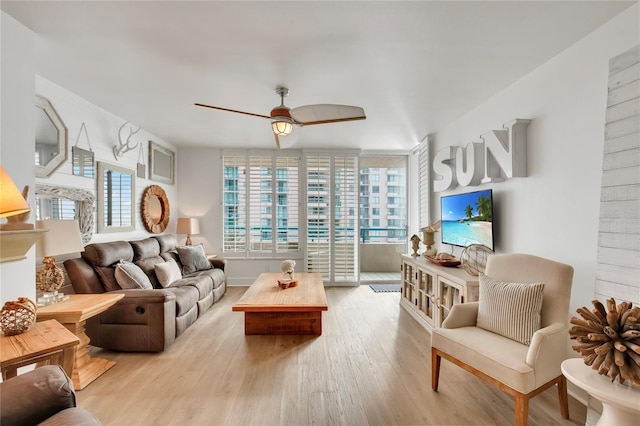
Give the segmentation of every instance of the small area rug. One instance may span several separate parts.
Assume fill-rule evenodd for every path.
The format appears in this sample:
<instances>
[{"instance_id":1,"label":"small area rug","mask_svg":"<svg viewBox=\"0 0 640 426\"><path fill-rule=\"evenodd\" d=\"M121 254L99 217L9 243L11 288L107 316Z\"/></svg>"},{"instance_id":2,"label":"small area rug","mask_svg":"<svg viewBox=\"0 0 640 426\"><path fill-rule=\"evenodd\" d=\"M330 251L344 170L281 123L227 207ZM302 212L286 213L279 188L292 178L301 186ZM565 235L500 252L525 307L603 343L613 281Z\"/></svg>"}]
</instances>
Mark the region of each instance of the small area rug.
<instances>
[{"instance_id":1,"label":"small area rug","mask_svg":"<svg viewBox=\"0 0 640 426\"><path fill-rule=\"evenodd\" d=\"M376 293L381 292L400 292L401 290L401 285L399 284L372 284L368 286Z\"/></svg>"}]
</instances>

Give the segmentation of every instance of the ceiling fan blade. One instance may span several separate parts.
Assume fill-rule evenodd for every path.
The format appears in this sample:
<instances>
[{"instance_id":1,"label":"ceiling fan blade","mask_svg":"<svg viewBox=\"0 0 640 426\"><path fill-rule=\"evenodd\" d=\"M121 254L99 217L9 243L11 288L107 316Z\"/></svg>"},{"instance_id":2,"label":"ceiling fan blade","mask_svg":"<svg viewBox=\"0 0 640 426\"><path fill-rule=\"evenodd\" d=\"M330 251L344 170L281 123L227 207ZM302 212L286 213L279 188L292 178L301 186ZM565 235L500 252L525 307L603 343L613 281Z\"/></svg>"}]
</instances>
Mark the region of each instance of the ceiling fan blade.
<instances>
[{"instance_id":1,"label":"ceiling fan blade","mask_svg":"<svg viewBox=\"0 0 640 426\"><path fill-rule=\"evenodd\" d=\"M280 149L280 143L278 134L274 133L273 133L275 138L277 149Z\"/></svg>"},{"instance_id":2,"label":"ceiling fan blade","mask_svg":"<svg viewBox=\"0 0 640 426\"><path fill-rule=\"evenodd\" d=\"M208 105L199 103L194 103L194 105L202 107L214 109L231 112L243 114L257 117L271 119L271 117L269 116L253 113L236 110L221 107Z\"/></svg>"},{"instance_id":3,"label":"ceiling fan blade","mask_svg":"<svg viewBox=\"0 0 640 426\"><path fill-rule=\"evenodd\" d=\"M297 107L290 110L291 117L300 125L306 125L323 124L348 121L361 120L366 119L365 113L363 108L354 106L329 104L315 104Z\"/></svg>"}]
</instances>

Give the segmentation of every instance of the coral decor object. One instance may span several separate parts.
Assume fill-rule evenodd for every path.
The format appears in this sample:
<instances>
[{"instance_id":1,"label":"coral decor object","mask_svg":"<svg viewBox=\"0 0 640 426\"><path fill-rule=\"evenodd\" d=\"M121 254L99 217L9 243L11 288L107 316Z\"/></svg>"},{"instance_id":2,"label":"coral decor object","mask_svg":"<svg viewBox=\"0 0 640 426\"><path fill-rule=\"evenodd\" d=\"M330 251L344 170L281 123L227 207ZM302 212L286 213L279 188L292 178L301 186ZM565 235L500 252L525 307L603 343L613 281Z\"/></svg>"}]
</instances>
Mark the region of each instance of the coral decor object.
<instances>
[{"instance_id":1,"label":"coral decor object","mask_svg":"<svg viewBox=\"0 0 640 426\"><path fill-rule=\"evenodd\" d=\"M36 272L36 285L38 289L44 292L53 292L58 290L64 283L64 276L63 272L55 263L55 258L47 256L43 260L44 267Z\"/></svg>"},{"instance_id":2,"label":"coral decor object","mask_svg":"<svg viewBox=\"0 0 640 426\"><path fill-rule=\"evenodd\" d=\"M297 285L297 281L294 280L294 269L296 262L293 260L284 260L281 264L281 270L283 273L283 279L278 280L278 284L280 288L285 289L290 287L294 287Z\"/></svg>"},{"instance_id":3,"label":"coral decor object","mask_svg":"<svg viewBox=\"0 0 640 426\"><path fill-rule=\"evenodd\" d=\"M572 317L570 321L573 325L569 331L570 337L578 342L571 348L583 356L585 365L589 365L601 375L610 375L612 383L617 377L622 385L627 379L635 386L640 386L640 307L633 307L631 302L624 301L616 306L615 301L612 297L606 301L607 307L597 300L592 301L595 308L591 310L585 307L576 310L583 318Z\"/></svg>"},{"instance_id":4,"label":"coral decor object","mask_svg":"<svg viewBox=\"0 0 640 426\"><path fill-rule=\"evenodd\" d=\"M287 280L292 281L293 279L294 272L294 268L296 263L294 260L286 260L281 263L281 270Z\"/></svg>"},{"instance_id":5,"label":"coral decor object","mask_svg":"<svg viewBox=\"0 0 640 426\"><path fill-rule=\"evenodd\" d=\"M37 308L34 302L25 297L19 297L17 301L7 301L2 308L0 322L0 327L6 336L16 335L26 332L36 319L36 312Z\"/></svg>"}]
</instances>

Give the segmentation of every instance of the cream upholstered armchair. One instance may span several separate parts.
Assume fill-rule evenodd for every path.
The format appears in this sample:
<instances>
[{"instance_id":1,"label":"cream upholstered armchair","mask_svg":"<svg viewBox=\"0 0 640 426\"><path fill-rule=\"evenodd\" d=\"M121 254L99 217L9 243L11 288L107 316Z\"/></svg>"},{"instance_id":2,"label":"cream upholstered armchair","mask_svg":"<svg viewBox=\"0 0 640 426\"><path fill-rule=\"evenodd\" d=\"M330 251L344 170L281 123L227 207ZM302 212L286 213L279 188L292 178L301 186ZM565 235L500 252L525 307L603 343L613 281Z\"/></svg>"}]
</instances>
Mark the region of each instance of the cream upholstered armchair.
<instances>
[{"instance_id":1,"label":"cream upholstered armchair","mask_svg":"<svg viewBox=\"0 0 640 426\"><path fill-rule=\"evenodd\" d=\"M515 424L527 425L529 399L557 383L561 415L565 418L569 418L566 380L562 374L560 367L562 361L567 358L569 305L573 274L571 266L527 254L489 255L484 276L480 277L480 301L455 305L440 328L434 329L432 335L432 389L437 392L441 358L448 360L513 396L515 400Z\"/></svg>"}]
</instances>

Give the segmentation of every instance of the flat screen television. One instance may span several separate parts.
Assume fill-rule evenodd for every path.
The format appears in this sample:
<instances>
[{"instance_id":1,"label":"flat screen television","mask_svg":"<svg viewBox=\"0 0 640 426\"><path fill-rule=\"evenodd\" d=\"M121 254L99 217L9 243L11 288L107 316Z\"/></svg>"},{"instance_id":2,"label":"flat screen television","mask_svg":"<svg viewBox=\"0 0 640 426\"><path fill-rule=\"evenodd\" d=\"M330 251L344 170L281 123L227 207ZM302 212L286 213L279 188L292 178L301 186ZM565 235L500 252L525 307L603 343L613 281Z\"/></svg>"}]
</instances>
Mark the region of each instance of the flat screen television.
<instances>
[{"instance_id":1,"label":"flat screen television","mask_svg":"<svg viewBox=\"0 0 640 426\"><path fill-rule=\"evenodd\" d=\"M441 197L441 229L442 243L464 247L474 244L481 244L494 250L493 208L492 189L451 195Z\"/></svg>"}]
</instances>

